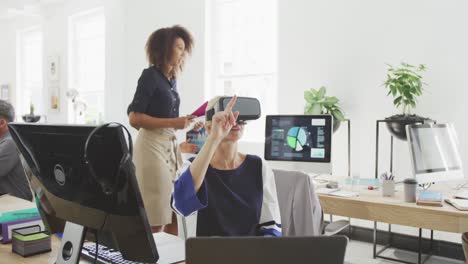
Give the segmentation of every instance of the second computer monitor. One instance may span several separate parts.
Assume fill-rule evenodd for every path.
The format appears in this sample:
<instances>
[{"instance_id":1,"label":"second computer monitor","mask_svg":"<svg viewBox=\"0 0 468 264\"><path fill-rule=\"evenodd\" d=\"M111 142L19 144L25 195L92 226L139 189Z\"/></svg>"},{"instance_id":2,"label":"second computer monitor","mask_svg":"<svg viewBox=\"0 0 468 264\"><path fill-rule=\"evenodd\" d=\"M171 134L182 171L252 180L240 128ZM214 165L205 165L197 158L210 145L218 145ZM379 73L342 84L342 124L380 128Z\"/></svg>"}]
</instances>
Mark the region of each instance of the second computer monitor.
<instances>
[{"instance_id":1,"label":"second computer monitor","mask_svg":"<svg viewBox=\"0 0 468 264\"><path fill-rule=\"evenodd\" d=\"M268 115L266 119L265 146L265 160L282 161L307 162L330 163L331 159L332 133L332 115Z\"/></svg>"},{"instance_id":2,"label":"second computer monitor","mask_svg":"<svg viewBox=\"0 0 468 264\"><path fill-rule=\"evenodd\" d=\"M458 147L459 143L457 137L453 124L415 124L406 126L413 170L413 175L419 183L430 183L442 181L456 180L460 180L464 178L461 157Z\"/></svg>"}]
</instances>

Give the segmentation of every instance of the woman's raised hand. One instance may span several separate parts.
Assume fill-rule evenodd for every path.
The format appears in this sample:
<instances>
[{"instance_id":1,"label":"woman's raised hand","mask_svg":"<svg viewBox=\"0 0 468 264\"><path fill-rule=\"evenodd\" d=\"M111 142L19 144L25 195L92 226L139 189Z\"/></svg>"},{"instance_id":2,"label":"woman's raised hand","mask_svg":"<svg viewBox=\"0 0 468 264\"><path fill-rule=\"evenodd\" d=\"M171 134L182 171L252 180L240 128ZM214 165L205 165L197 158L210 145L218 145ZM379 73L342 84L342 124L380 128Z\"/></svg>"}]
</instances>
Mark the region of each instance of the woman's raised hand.
<instances>
[{"instance_id":1,"label":"woman's raised hand","mask_svg":"<svg viewBox=\"0 0 468 264\"><path fill-rule=\"evenodd\" d=\"M237 119L240 113L237 111L233 113L232 110L237 100L237 96L233 96L232 98L226 107L224 111L218 112L214 115L212 119L211 130L210 135L217 139L221 140L228 135L232 127L236 125Z\"/></svg>"}]
</instances>

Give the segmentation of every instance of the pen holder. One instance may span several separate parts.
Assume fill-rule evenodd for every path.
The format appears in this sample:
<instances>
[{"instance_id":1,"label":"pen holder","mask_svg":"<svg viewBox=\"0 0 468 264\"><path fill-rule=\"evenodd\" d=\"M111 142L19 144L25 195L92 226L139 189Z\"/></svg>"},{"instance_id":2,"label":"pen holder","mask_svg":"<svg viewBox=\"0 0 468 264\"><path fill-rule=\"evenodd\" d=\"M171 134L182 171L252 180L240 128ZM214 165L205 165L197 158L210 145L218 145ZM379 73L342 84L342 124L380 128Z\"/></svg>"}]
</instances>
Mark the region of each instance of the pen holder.
<instances>
[{"instance_id":1,"label":"pen holder","mask_svg":"<svg viewBox=\"0 0 468 264\"><path fill-rule=\"evenodd\" d=\"M382 196L387 197L394 197L395 193L395 184L394 180L382 180Z\"/></svg>"}]
</instances>

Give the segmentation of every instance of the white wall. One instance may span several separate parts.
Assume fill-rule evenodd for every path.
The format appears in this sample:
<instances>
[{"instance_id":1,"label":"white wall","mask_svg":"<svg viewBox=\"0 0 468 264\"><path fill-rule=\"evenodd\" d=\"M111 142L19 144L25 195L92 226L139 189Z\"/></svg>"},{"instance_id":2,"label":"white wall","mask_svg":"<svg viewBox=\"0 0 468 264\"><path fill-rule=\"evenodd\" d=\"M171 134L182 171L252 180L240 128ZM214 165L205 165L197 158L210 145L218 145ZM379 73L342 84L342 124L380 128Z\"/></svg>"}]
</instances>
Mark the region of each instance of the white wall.
<instances>
[{"instance_id":1,"label":"white wall","mask_svg":"<svg viewBox=\"0 0 468 264\"><path fill-rule=\"evenodd\" d=\"M386 67L384 63L397 64L402 61L414 64L426 64L425 82L429 84L415 111L419 115L430 117L441 122L454 122L460 139L463 163L468 165L468 127L465 116L468 81L465 77L468 70L468 36L466 33L468 2L460 0L440 1L433 0L395 1L355 0L318 0L312 1L293 0L279 2L279 99L279 109L281 114L292 113L300 114L303 110L303 94L304 89L316 88L326 84L329 93L339 98L347 115L352 121L353 174L371 178L374 177L375 139L375 121L399 112L392 106L392 98L386 96L386 91L382 85L385 79ZM400 179L410 176L409 153L407 143L396 140L394 170ZM345 129L341 128L334 144L333 161L342 166L334 166L334 174L346 175L346 150ZM389 135L382 125L381 155L380 164L381 172L389 169ZM459 235L436 231L435 238L459 242ZM416 234L415 228L393 227L394 232ZM353 224L371 227L371 223L366 221L353 220Z\"/></svg>"},{"instance_id":2,"label":"white wall","mask_svg":"<svg viewBox=\"0 0 468 264\"><path fill-rule=\"evenodd\" d=\"M161 0L145 0L143 1L138 1L137 4L128 4L126 18L127 31L125 36L126 42L127 63L126 72L127 79L125 88L123 86L123 100L122 111L125 113L127 107L133 97L138 79L141 74L142 70L148 66L145 56L144 48L147 39L153 31L162 27L167 27L179 24L185 27L193 34L195 41L195 45L192 56L187 61L184 71L178 81L178 88L181 99L180 115L188 115L204 102L204 66L205 60L204 56L205 0L188 1L180 0L167 1ZM179 138L184 138L180 132Z\"/></svg>"},{"instance_id":3,"label":"white wall","mask_svg":"<svg viewBox=\"0 0 468 264\"><path fill-rule=\"evenodd\" d=\"M127 31L127 15L126 11L127 1L123 0L105 0L105 6L106 36L105 40L106 50L105 58L106 70L105 87L106 90L105 121L115 121L124 124L128 123L125 113L124 107L127 101L123 99L126 93L127 73L128 64L127 63L127 54L126 45L127 39L126 35Z\"/></svg>"},{"instance_id":4,"label":"white wall","mask_svg":"<svg viewBox=\"0 0 468 264\"><path fill-rule=\"evenodd\" d=\"M47 61L50 56L59 56L59 72L60 102L60 109L59 111L48 109L48 121L52 123L67 123L68 115L70 104L69 100L66 96L66 92L71 88L68 85L68 30L68 22L69 16L88 11L88 10L100 7L104 7L104 0L85 0L83 1L65 1L62 3L47 6L43 11L44 13L43 17L44 61L45 65L44 69L47 70ZM49 99L49 87L51 83L48 78L47 72L44 73L44 82L46 91L47 99ZM48 100L46 106L50 105Z\"/></svg>"},{"instance_id":5,"label":"white wall","mask_svg":"<svg viewBox=\"0 0 468 264\"><path fill-rule=\"evenodd\" d=\"M464 163L468 165L468 139L464 135L468 134L468 125L465 120L465 100L468 96L466 73L468 69L468 37L466 33L468 2L460 0L440 1L432 0L396 1L348 0L320 0L312 1L293 0L279 2L279 87L280 113L303 113L303 90L311 88L316 88L325 85L329 88L328 92L340 98L347 115L352 121L353 165L353 173L362 177L374 177L375 131L375 121L397 113L392 104L392 98L386 96L386 92L382 86L385 78L386 67L384 63L397 64L402 61L414 64L426 64L428 69L424 79L429 85L420 100L415 113L443 122L447 121L454 122L460 137ZM395 169L398 176L402 178L409 176L408 148L405 142L398 141L396 145ZM340 140L335 146L333 155L342 163L345 158L344 145L346 141ZM388 170L388 148L383 148L381 164L383 170ZM334 170L341 174L346 173L342 167ZM383 147L388 147L388 138L382 141ZM382 125L383 135L388 135Z\"/></svg>"}]
</instances>

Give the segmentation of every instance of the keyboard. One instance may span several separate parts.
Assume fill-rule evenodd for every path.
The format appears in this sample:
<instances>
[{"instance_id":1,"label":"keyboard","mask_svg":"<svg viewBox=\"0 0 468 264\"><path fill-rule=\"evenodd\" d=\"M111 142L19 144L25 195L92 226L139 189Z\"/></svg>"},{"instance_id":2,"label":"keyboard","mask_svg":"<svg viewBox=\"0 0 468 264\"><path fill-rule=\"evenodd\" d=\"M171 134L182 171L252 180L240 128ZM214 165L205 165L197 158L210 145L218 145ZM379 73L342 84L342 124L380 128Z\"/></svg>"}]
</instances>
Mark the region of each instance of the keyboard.
<instances>
[{"instance_id":1,"label":"keyboard","mask_svg":"<svg viewBox=\"0 0 468 264\"><path fill-rule=\"evenodd\" d=\"M102 264L131 264L139 262L134 262L123 259L123 258L120 252L116 250L108 248L102 245L98 245L98 258L97 263ZM87 243L82 247L81 255L86 259L94 263L95 258L96 254L96 243Z\"/></svg>"},{"instance_id":2,"label":"keyboard","mask_svg":"<svg viewBox=\"0 0 468 264\"><path fill-rule=\"evenodd\" d=\"M170 264L183 262L185 259L185 240L175 236L161 232L159 233L153 234L159 255L158 264ZM129 261L124 259L119 251L107 247L103 245L98 245L98 258L97 263L102 264L133 264L138 262ZM85 259L93 263L96 255L96 244L92 242L87 242L82 246L81 256Z\"/></svg>"}]
</instances>

